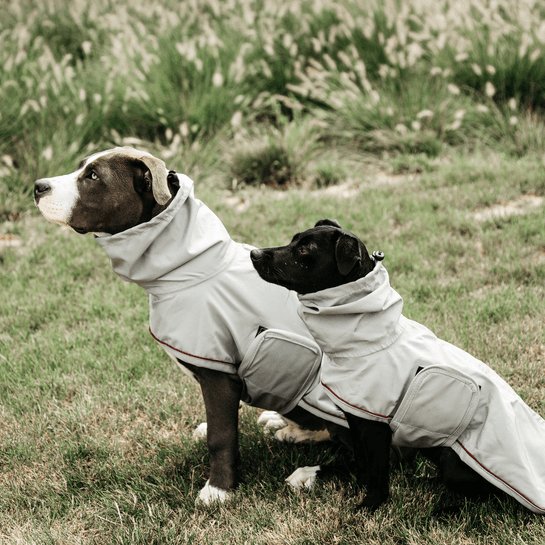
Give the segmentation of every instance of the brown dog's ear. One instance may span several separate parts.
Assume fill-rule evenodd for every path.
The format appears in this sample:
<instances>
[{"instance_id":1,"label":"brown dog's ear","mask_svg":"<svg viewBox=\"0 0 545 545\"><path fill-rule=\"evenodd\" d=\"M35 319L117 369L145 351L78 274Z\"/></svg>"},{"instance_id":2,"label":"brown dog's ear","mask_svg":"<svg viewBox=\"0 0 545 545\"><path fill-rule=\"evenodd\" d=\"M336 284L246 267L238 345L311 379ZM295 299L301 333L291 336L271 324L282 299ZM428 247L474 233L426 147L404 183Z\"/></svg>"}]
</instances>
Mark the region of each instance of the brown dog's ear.
<instances>
[{"instance_id":1,"label":"brown dog's ear","mask_svg":"<svg viewBox=\"0 0 545 545\"><path fill-rule=\"evenodd\" d=\"M357 263L361 263L362 258L359 241L355 236L345 233L344 233L338 238L335 249L335 256L338 269L341 275L345 276L349 274Z\"/></svg>"},{"instance_id":2,"label":"brown dog's ear","mask_svg":"<svg viewBox=\"0 0 545 545\"><path fill-rule=\"evenodd\" d=\"M163 205L169 201L172 195L171 194L168 185L167 177L168 173L165 163L161 160L152 156L144 155L138 158L149 170L149 175L151 178L151 186L153 193L153 195L158 204ZM144 177L148 178L148 172Z\"/></svg>"},{"instance_id":3,"label":"brown dog's ear","mask_svg":"<svg viewBox=\"0 0 545 545\"><path fill-rule=\"evenodd\" d=\"M168 186L167 175L168 177L168 171L164 162L148 153L136 149L128 146L117 147L112 150L113 153L139 160L147 167L148 171L144 175L146 182L151 183L151 187L155 200L161 205L166 204L172 196Z\"/></svg>"},{"instance_id":4,"label":"brown dog's ear","mask_svg":"<svg viewBox=\"0 0 545 545\"><path fill-rule=\"evenodd\" d=\"M323 225L327 225L339 228L341 228L341 226L336 220L328 219L322 219L317 222L314 227L322 226Z\"/></svg>"}]
</instances>

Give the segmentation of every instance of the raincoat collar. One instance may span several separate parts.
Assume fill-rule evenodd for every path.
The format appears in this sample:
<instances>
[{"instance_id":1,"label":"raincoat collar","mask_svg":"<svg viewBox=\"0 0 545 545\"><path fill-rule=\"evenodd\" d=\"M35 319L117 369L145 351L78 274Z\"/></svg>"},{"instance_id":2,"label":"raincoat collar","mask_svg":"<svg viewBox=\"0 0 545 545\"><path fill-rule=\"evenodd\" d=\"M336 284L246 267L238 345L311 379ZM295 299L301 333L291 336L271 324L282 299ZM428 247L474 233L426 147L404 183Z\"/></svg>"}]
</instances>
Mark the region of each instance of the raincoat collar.
<instances>
[{"instance_id":1,"label":"raincoat collar","mask_svg":"<svg viewBox=\"0 0 545 545\"><path fill-rule=\"evenodd\" d=\"M344 357L369 354L385 348L394 342L401 332L402 328L400 322L403 306L403 301L400 295L390 286L388 274L382 263L377 262L373 270L368 275L353 282L316 292L298 296L300 301L299 313L325 352L329 354Z\"/></svg>"},{"instance_id":2,"label":"raincoat collar","mask_svg":"<svg viewBox=\"0 0 545 545\"><path fill-rule=\"evenodd\" d=\"M179 190L167 208L149 221L116 234L97 237L96 241L110 257L113 269L123 280L137 283L151 293L168 292L181 283L188 287L209 278L227 266L232 258L237 245L230 237L227 231L217 216L199 200L194 197L193 182L190 178L182 174L177 174L180 184Z\"/></svg>"}]
</instances>

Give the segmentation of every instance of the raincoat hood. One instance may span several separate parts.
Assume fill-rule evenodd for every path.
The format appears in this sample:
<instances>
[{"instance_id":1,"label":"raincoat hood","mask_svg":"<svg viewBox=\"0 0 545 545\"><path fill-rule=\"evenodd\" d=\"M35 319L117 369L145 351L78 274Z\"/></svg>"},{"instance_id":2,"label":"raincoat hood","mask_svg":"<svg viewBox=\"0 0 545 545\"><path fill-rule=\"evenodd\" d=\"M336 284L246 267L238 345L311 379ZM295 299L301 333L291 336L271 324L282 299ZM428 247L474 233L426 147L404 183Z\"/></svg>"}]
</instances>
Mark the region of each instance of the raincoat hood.
<instances>
[{"instance_id":1,"label":"raincoat hood","mask_svg":"<svg viewBox=\"0 0 545 545\"><path fill-rule=\"evenodd\" d=\"M96 240L110 258L114 270L123 280L135 282L151 292L168 290L173 282L181 282L187 286L198 282L212 275L223 267L232 255L234 242L218 217L199 201L194 199L193 180L182 174L177 174L181 186L167 208L149 221L114 235L99 236Z\"/></svg>"},{"instance_id":2,"label":"raincoat hood","mask_svg":"<svg viewBox=\"0 0 545 545\"><path fill-rule=\"evenodd\" d=\"M403 307L403 301L400 295L390 286L388 273L381 263L377 262L373 270L364 277L350 283L313 293L298 296L301 303L299 312L324 352L332 356L362 356L385 348L394 342L400 332L399 323ZM346 328L347 321L351 327Z\"/></svg>"}]
</instances>

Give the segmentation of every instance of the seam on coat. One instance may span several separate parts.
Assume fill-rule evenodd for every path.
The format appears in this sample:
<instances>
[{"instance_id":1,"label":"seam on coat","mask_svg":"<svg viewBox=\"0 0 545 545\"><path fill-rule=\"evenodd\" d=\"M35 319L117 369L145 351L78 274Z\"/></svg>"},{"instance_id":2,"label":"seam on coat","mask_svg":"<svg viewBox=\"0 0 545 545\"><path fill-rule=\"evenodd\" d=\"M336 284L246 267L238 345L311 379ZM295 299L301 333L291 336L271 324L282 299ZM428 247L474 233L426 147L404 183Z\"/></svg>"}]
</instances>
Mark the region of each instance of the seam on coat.
<instances>
[{"instance_id":1,"label":"seam on coat","mask_svg":"<svg viewBox=\"0 0 545 545\"><path fill-rule=\"evenodd\" d=\"M236 367L234 363L222 360L214 359L196 355L179 349L157 338L149 327L149 332L155 341L166 346L171 349L184 355L205 361L211 361L211 362L224 364Z\"/></svg>"},{"instance_id":2,"label":"seam on coat","mask_svg":"<svg viewBox=\"0 0 545 545\"><path fill-rule=\"evenodd\" d=\"M305 399L304 400L304 395L302 399L303 402L317 411L339 419L342 420L346 420L343 416L334 413L319 407Z\"/></svg>"},{"instance_id":3,"label":"seam on coat","mask_svg":"<svg viewBox=\"0 0 545 545\"><path fill-rule=\"evenodd\" d=\"M530 504L538 510L543 513L545 513L545 508L537 505L524 494L497 475L483 464L458 440L456 442L461 446L464 451L488 473L518 495L526 500Z\"/></svg>"}]
</instances>

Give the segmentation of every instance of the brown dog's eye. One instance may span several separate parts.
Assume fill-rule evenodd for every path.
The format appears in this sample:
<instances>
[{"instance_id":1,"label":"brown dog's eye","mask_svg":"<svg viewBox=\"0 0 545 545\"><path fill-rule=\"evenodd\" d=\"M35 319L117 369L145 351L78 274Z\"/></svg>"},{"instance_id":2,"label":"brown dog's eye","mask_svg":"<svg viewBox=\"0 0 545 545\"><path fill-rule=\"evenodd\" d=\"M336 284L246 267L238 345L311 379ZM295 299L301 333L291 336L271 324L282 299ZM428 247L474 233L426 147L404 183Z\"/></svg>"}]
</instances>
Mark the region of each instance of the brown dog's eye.
<instances>
[{"instance_id":1,"label":"brown dog's eye","mask_svg":"<svg viewBox=\"0 0 545 545\"><path fill-rule=\"evenodd\" d=\"M97 181L99 178L95 171L93 170L92 170L88 173L87 178L88 178L94 181Z\"/></svg>"}]
</instances>

